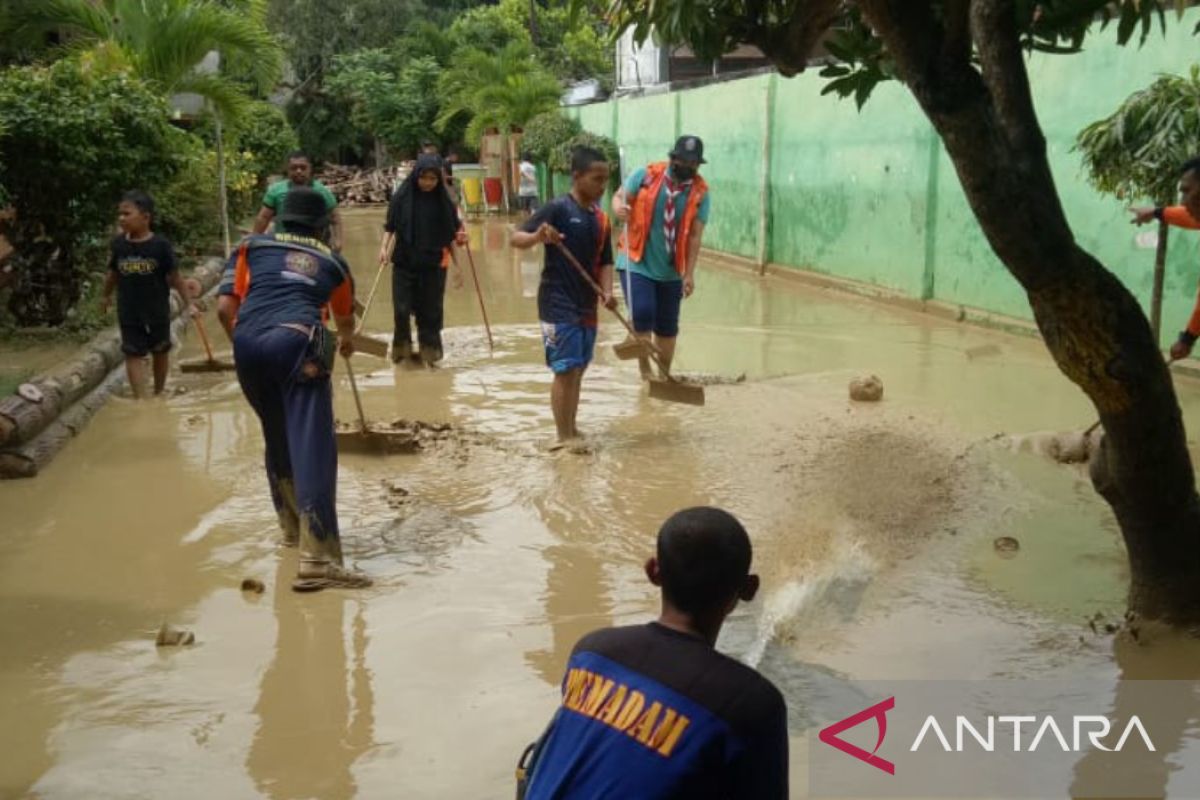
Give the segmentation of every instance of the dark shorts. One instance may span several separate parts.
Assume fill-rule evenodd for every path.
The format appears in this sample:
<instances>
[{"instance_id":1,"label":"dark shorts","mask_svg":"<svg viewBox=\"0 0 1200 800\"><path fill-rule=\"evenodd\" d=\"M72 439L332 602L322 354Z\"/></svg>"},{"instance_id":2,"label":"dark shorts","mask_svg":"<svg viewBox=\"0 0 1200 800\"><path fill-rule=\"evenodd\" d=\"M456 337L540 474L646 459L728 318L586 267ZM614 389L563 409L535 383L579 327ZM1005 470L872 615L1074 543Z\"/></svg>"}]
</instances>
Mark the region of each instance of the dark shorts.
<instances>
[{"instance_id":1,"label":"dark shorts","mask_svg":"<svg viewBox=\"0 0 1200 800\"><path fill-rule=\"evenodd\" d=\"M537 211L538 205L538 197L536 196L522 195L518 197L520 210L531 212Z\"/></svg>"},{"instance_id":2,"label":"dark shorts","mask_svg":"<svg viewBox=\"0 0 1200 800\"><path fill-rule=\"evenodd\" d=\"M153 353L164 353L171 350L170 323L159 323L155 324L120 325L122 345L122 351L126 356L141 357Z\"/></svg>"},{"instance_id":3,"label":"dark shorts","mask_svg":"<svg viewBox=\"0 0 1200 800\"><path fill-rule=\"evenodd\" d=\"M683 297L683 280L669 281L657 281L628 270L621 270L619 274L622 288L635 330L641 333L651 332L661 337L677 337L679 330L680 305Z\"/></svg>"},{"instance_id":4,"label":"dark shorts","mask_svg":"<svg viewBox=\"0 0 1200 800\"><path fill-rule=\"evenodd\" d=\"M551 323L542 321L541 325L547 366L556 374L568 372L575 369L585 369L592 360L597 333L597 328L577 324L563 323Z\"/></svg>"}]
</instances>

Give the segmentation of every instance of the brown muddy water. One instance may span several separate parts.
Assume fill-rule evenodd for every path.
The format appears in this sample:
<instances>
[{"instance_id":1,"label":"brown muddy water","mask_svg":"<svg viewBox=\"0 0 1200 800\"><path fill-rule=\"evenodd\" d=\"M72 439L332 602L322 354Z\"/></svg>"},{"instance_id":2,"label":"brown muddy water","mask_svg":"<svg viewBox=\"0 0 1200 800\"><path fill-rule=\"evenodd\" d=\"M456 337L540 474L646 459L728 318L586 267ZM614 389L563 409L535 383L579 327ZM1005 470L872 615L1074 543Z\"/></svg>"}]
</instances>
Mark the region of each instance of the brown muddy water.
<instances>
[{"instance_id":1,"label":"brown muddy water","mask_svg":"<svg viewBox=\"0 0 1200 800\"><path fill-rule=\"evenodd\" d=\"M171 376L183 393L140 403L118 396L42 476L0 486L4 535L0 544L0 797L490 798L511 796L513 763L554 709L561 672L575 639L595 627L646 620L656 597L640 573L658 525L674 509L702 502L725 506L751 530L765 592L730 618L720 646L758 666L785 690L792 716L793 795L805 794L806 733L823 681L866 678L1170 677L1198 662L1196 650L1167 638L1124 647L1086 623L1097 612L1118 620L1127 568L1115 523L1080 469L1053 463L1002 435L1085 428L1093 412L1035 343L785 283L705 268L686 307L678 363L681 371L748 376L744 384L708 386L706 408L666 405L646 397L634 364L610 356L622 330L606 322L578 417L594 453L544 455L553 430L534 302L541 256L509 252L504 221L472 225L472 245L497 342L489 354L470 281L447 292L447 360L432 372L355 357L367 416L453 424L457 432L418 455L342 457L338 499L347 553L377 581L370 591L295 595L288 588L295 555L277 548L258 425L231 374ZM349 257L365 294L373 274L381 211L350 213ZM856 406L845 397L849 379L872 372L885 381L884 403ZM191 647L157 650L153 637L164 620L196 633ZM368 323L370 331L388 336L391 308L386 274ZM1200 392L1194 382L1176 379L1190 430L1200 424ZM335 404L340 419L355 416L344 372L338 372ZM1016 557L1000 558L992 544L1001 535L1019 539ZM244 577L267 584L261 596L239 591ZM198 355L199 343L189 336L183 355Z\"/></svg>"}]
</instances>

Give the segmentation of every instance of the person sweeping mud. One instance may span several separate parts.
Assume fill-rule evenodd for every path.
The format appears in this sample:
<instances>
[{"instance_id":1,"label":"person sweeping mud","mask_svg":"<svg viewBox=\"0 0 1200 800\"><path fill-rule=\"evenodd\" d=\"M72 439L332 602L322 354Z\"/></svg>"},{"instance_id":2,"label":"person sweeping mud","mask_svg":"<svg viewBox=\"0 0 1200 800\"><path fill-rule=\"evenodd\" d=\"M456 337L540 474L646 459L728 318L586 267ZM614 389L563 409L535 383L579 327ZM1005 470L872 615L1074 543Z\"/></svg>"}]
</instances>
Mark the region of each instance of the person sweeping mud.
<instances>
[{"instance_id":1,"label":"person sweeping mud","mask_svg":"<svg viewBox=\"0 0 1200 800\"><path fill-rule=\"evenodd\" d=\"M777 688L753 669L716 651L715 643L725 620L739 602L752 601L759 587L759 577L750 573L752 547L746 531L734 516L714 507L695 507L672 514L658 532L656 555L644 564L648 580L661 589L661 615L649 624L597 630L579 641L572 652L562 684L562 703L532 757L524 800L591 798L635 798L653 800L704 798L778 800L788 797L788 739L785 701Z\"/></svg>"},{"instance_id":2,"label":"person sweeping mud","mask_svg":"<svg viewBox=\"0 0 1200 800\"><path fill-rule=\"evenodd\" d=\"M694 292L696 265L711 204L711 197L706 183L698 173L699 166L705 163L702 140L694 136L681 136L669 154L670 161L653 163L635 171L613 197L613 214L627 223L617 267L634 329L642 339L652 337L666 369L670 368L677 342L681 301ZM643 355L640 359L642 375L649 376L649 359Z\"/></svg>"},{"instance_id":3,"label":"person sweeping mud","mask_svg":"<svg viewBox=\"0 0 1200 800\"><path fill-rule=\"evenodd\" d=\"M263 196L261 208L254 221L253 230L256 235L267 232L275 218L283 199L292 188L301 187L309 187L321 194L331 219L326 232L322 236L334 251L340 252L342 245L342 227L336 197L321 181L314 178L312 162L308 155L301 151L295 151L289 154L286 166L288 178L271 184Z\"/></svg>"},{"instance_id":4,"label":"person sweeping mud","mask_svg":"<svg viewBox=\"0 0 1200 800\"><path fill-rule=\"evenodd\" d=\"M177 266L176 258L171 242L151 230L155 206L152 198L142 191L130 191L124 195L118 206L118 223L122 232L111 241L109 263L101 300L101 312L107 314L114 288L118 295L118 318L128 381L135 397L142 398L146 376L145 359L151 355L154 394L159 396L164 390L169 367L169 352L172 346L170 332L170 289L174 288L188 307L189 314L196 312Z\"/></svg>"},{"instance_id":5,"label":"person sweeping mud","mask_svg":"<svg viewBox=\"0 0 1200 800\"><path fill-rule=\"evenodd\" d=\"M1155 220L1163 221L1170 225L1190 229L1200 229L1200 156L1186 161L1180 168L1180 205L1164 207L1142 207L1130 209L1134 216L1133 223L1140 225ZM1183 359L1190 355L1197 340L1200 336L1200 297L1198 295L1196 305L1186 326L1170 349L1170 357L1174 360Z\"/></svg>"},{"instance_id":6,"label":"person sweeping mud","mask_svg":"<svg viewBox=\"0 0 1200 800\"><path fill-rule=\"evenodd\" d=\"M604 155L591 148L576 148L572 156L572 187L570 192L549 202L510 235L512 247L527 249L539 244L547 245L538 293L538 306L547 364L554 374L551 392L551 402L557 433L556 449L573 445L583 449L576 420L583 376L592 358L597 332L597 294L557 248L560 244L572 253L579 263L587 266L604 293L600 300L611 309L617 304L612 294L613 262L609 220L598 204L609 181L609 165Z\"/></svg>"},{"instance_id":7,"label":"person sweeping mud","mask_svg":"<svg viewBox=\"0 0 1200 800\"><path fill-rule=\"evenodd\" d=\"M467 239L454 202L445 188L442 160L435 154L421 153L412 171L390 199L379 256L381 266L390 260L393 266L392 286L394 325L392 360L399 363L412 357L413 349L410 316L416 317L420 359L429 367L443 359L444 298L447 274L451 261L450 246L465 244ZM454 288L462 287L462 278L459 268L454 266Z\"/></svg>"},{"instance_id":8,"label":"person sweeping mud","mask_svg":"<svg viewBox=\"0 0 1200 800\"><path fill-rule=\"evenodd\" d=\"M261 422L266 448L266 467L268 482L287 546L300 546L299 570L293 588L301 592L331 587L358 588L372 583L364 574L344 568L335 505L337 462L330 374L336 351L347 357L353 354L353 283L346 263L320 240L328 221L328 207L321 195L308 186L291 189L282 201L279 219L283 232L245 238L227 263L219 291L218 317L233 343L239 384ZM321 322L321 308L329 303L338 331L336 342Z\"/></svg>"}]
</instances>

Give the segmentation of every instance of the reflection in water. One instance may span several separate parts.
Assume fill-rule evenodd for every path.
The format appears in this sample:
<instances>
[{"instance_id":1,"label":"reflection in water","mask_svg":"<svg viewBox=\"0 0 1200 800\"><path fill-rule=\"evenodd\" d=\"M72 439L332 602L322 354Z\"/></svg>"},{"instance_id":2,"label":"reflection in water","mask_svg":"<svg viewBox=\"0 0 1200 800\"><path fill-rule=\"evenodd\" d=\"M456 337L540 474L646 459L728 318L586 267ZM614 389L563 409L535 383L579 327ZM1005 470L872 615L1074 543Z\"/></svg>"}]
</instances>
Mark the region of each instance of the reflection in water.
<instances>
[{"instance_id":1,"label":"reflection in water","mask_svg":"<svg viewBox=\"0 0 1200 800\"><path fill-rule=\"evenodd\" d=\"M1200 779L1194 769L1185 776L1186 786L1169 787L1172 775L1179 773L1188 760L1181 751L1197 748L1200 714L1200 640L1174 632L1150 629L1135 640L1126 632L1115 637L1113 649L1120 672L1112 707L1106 716L1114 722L1115 733L1102 740L1111 748L1130 718L1137 715L1151 736L1155 751L1147 751L1135 736L1130 745L1113 754L1091 749L1076 765L1070 793L1071 798L1134 797L1154 798L1177 797L1200 798ZM1190 764L1196 764L1194 752Z\"/></svg>"},{"instance_id":2,"label":"reflection in water","mask_svg":"<svg viewBox=\"0 0 1200 800\"><path fill-rule=\"evenodd\" d=\"M280 558L275 580L274 603L277 631L274 660L264 673L255 710L260 722L245 764L259 789L275 800L312 797L345 798L354 796L357 788L351 771L356 760L373 746L374 703L370 672L366 665L367 637L363 603L330 591L317 597L297 597L290 589L289 575L295 570L290 558ZM348 662L343 611L352 604L356 610L350 631L353 665Z\"/></svg>"}]
</instances>

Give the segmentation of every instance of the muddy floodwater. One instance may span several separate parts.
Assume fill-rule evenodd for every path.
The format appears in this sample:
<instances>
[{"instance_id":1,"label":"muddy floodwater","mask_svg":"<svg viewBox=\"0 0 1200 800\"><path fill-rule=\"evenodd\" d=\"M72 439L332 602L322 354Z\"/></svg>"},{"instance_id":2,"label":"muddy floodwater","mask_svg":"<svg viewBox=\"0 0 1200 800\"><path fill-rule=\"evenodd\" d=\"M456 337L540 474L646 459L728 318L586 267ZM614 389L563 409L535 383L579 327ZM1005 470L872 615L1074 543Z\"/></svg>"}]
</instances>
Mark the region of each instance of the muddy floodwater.
<instances>
[{"instance_id":1,"label":"muddy floodwater","mask_svg":"<svg viewBox=\"0 0 1200 800\"><path fill-rule=\"evenodd\" d=\"M765 591L730 618L720 646L764 670L785 692L791 714L793 795L805 794L806 740L827 684L858 678L918 679L1184 677L1200 663L1198 650L1164 635L1127 647L1103 631L1121 616L1127 568L1117 527L1079 467L1057 464L1037 451L1038 432L1083 430L1095 419L1083 395L1059 373L1036 340L1006 336L791 283L701 266L695 296L684 304L679 370L746 381L710 381L703 409L649 399L632 362L616 361L610 347L624 331L604 320L595 362L585 379L579 421L593 452L545 454L553 430L535 304L540 254L509 251L504 220L472 224L471 243L496 343L490 353L470 279L447 293L446 361L433 371L357 355L354 363L369 421L415 420L448 425L418 454L342 456L337 499L347 556L376 580L369 591L296 595L288 589L296 554L281 549L263 472L261 434L232 374L172 376L170 397L141 403L117 396L41 477L0 485L0 796L196 798L510 798L514 762L557 704L557 685L574 641L596 627L646 620L657 602L640 569L664 517L685 505L717 503L743 518L752 536ZM374 274L382 211L351 212L348 254L364 298ZM390 275L385 274L366 327L382 339L391 337ZM852 404L847 382L870 373L884 380L882 404ZM1189 431L1200 430L1200 391L1194 380L1175 378ZM163 621L195 633L192 646L156 649L155 636ZM344 371L334 374L338 419L356 418ZM993 542L1004 535L1019 540L1016 552L998 552ZM261 595L239 589L246 577L266 584ZM1182 740L1173 759L1196 753L1196 741ZM189 335L183 355L199 355L198 338Z\"/></svg>"}]
</instances>

